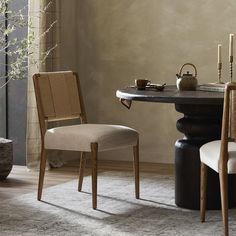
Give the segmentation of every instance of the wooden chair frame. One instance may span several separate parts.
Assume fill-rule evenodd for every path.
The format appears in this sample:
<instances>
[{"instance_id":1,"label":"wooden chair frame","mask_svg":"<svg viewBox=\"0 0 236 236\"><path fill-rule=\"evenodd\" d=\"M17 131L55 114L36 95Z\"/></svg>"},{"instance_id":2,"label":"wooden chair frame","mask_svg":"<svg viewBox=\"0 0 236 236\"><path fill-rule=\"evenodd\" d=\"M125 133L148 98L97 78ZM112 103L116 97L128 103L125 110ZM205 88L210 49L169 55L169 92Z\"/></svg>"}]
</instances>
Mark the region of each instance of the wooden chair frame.
<instances>
[{"instance_id":1,"label":"wooden chair frame","mask_svg":"<svg viewBox=\"0 0 236 236\"><path fill-rule=\"evenodd\" d=\"M73 114L67 114L62 117L57 117L56 115L52 117L46 116L43 107L41 95L40 96L39 79L42 74L35 74L33 77L38 113L41 135L41 149L40 168L39 173L38 192L37 199L40 201L42 197L42 192L44 179L45 171L47 156L47 151L44 144L44 137L46 132L48 128L48 124L51 122L66 120L79 119L81 124L87 123L87 119L86 115L85 108L79 82L78 73L72 72L76 79L78 91L79 98L80 114L75 115ZM92 203L93 209L97 209L97 161L99 149L97 143L91 143L90 146L91 146L92 172ZM138 200L139 198L139 143L137 139L137 144L133 147L134 161L135 186L135 195ZM86 159L86 153L82 151L81 153L80 162L79 174L78 191L81 191L82 189L83 178ZM45 71L44 75L53 74L53 72L46 73ZM64 73L62 72L56 72L59 73Z\"/></svg>"},{"instance_id":2,"label":"wooden chair frame","mask_svg":"<svg viewBox=\"0 0 236 236\"><path fill-rule=\"evenodd\" d=\"M227 167L228 157L228 142L234 140L233 138L229 136L230 131L233 127L230 124L232 120L230 115L232 111L230 106L234 101L231 100L232 91L236 90L236 83L227 83L225 90L224 97L224 101L223 118L222 122L221 141L220 151L219 170L220 189L221 197L222 215L224 230L224 235L227 236L228 234L228 171ZM208 166L201 162L201 175L200 198L200 211L201 221L203 222L205 221L206 199L207 180L207 176Z\"/></svg>"}]
</instances>

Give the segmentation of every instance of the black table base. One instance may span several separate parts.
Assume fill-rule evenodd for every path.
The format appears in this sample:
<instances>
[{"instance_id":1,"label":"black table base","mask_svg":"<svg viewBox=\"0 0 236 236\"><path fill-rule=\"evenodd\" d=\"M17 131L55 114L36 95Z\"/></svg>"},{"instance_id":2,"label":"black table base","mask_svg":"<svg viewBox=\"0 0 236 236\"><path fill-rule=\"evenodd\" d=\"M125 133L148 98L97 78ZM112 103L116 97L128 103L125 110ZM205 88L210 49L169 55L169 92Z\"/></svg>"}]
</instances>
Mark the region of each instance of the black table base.
<instances>
[{"instance_id":1,"label":"black table base","mask_svg":"<svg viewBox=\"0 0 236 236\"><path fill-rule=\"evenodd\" d=\"M209 105L187 104L175 104L176 110L184 114L184 117L178 120L176 125L178 130L185 134L184 138L176 141L175 148L175 202L177 206L190 209L200 209L200 163L199 148L205 143L213 140L220 139L222 114L223 106L222 105ZM213 170L209 169L208 173L207 190L207 209L221 209L220 195L219 175ZM236 175L229 175L229 207L231 208L236 206Z\"/></svg>"}]
</instances>

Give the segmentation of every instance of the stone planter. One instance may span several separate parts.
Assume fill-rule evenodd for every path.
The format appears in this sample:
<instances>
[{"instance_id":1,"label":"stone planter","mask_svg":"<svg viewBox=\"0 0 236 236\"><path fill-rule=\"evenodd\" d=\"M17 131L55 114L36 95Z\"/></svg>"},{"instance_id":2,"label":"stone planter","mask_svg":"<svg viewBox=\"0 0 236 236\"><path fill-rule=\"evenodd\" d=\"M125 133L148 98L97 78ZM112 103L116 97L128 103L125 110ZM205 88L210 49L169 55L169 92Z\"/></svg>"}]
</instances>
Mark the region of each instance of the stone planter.
<instances>
[{"instance_id":1,"label":"stone planter","mask_svg":"<svg viewBox=\"0 0 236 236\"><path fill-rule=\"evenodd\" d=\"M12 140L4 139L5 138L0 138L0 180L6 179L6 178L9 174L12 168L13 162L13 145Z\"/></svg>"}]
</instances>

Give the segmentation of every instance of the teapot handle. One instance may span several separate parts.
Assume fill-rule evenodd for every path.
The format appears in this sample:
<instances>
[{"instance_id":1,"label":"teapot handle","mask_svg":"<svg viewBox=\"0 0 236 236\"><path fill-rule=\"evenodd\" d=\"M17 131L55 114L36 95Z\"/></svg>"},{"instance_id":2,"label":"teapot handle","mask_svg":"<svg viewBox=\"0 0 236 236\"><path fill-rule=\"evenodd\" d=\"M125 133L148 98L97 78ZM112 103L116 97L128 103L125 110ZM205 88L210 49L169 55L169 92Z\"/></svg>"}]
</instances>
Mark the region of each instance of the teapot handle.
<instances>
[{"instance_id":1,"label":"teapot handle","mask_svg":"<svg viewBox=\"0 0 236 236\"><path fill-rule=\"evenodd\" d=\"M179 75L183 74L182 73L182 69L183 71L184 66L189 65L193 67L195 71L195 77L197 77L197 70L194 64L190 63L185 63L180 69Z\"/></svg>"}]
</instances>

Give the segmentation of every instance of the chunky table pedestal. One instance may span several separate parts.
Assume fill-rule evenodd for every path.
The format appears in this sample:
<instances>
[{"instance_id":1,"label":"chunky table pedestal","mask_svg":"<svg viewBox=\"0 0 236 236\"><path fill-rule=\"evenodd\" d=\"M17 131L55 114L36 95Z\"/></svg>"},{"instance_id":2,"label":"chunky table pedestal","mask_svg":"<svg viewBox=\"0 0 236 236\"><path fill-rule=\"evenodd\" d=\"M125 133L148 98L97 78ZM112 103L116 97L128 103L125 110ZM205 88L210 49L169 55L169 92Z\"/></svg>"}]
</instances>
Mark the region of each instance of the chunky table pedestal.
<instances>
[{"instance_id":1,"label":"chunky table pedestal","mask_svg":"<svg viewBox=\"0 0 236 236\"><path fill-rule=\"evenodd\" d=\"M200 209L200 203L199 199L200 193L200 164L199 149L203 144L212 140L220 139L222 111L223 111L223 105L218 105L178 104L174 104L177 111L184 114L184 117L178 120L176 125L178 130L184 134L184 138L176 141L175 148L175 164L176 168L175 177L175 204L181 207L191 209ZM220 199L219 175L211 169L208 170L207 193L207 209L220 209L221 206ZM236 207L236 175L229 175L229 207Z\"/></svg>"}]
</instances>

